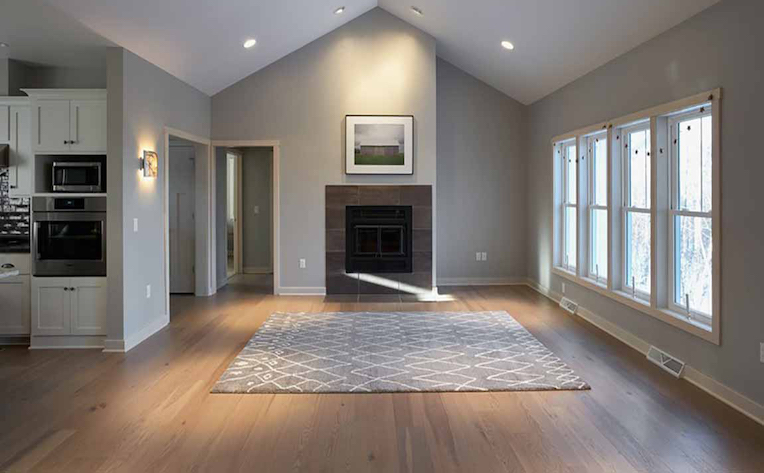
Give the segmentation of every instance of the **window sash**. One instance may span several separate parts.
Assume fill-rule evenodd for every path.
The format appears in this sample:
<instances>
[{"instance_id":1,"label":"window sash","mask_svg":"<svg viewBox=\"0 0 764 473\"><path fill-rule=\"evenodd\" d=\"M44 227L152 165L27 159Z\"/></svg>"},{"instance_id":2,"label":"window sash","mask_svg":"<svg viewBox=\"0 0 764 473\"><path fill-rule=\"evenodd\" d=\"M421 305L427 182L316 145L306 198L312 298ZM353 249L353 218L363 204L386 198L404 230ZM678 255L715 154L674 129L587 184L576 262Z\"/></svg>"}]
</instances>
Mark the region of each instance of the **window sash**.
<instances>
[{"instance_id":1,"label":"window sash","mask_svg":"<svg viewBox=\"0 0 764 473\"><path fill-rule=\"evenodd\" d=\"M577 168L572 193L574 197L574 202L569 199L571 192L570 186L569 165L569 150L573 147L573 160L576 156L576 145L575 141L570 141L561 144L560 148L561 178L562 183L561 188L562 198L561 215L560 262L561 267L571 272L575 272L578 264L578 254L575 255L575 264L571 264L569 259L567 250L571 235L571 230L569 227L567 217L567 209L572 209L576 211L576 216L575 220L576 226L575 231L572 236L576 237L575 241L577 249L578 241L578 229L580 216L578 212L578 190L577 186L579 177ZM577 167L576 163L572 164Z\"/></svg>"},{"instance_id":2,"label":"window sash","mask_svg":"<svg viewBox=\"0 0 764 473\"><path fill-rule=\"evenodd\" d=\"M670 173L669 186L670 204L668 226L668 257L669 263L668 292L668 309L685 316L689 319L708 325L712 324L713 315L680 305L676 303L679 286L678 275L677 234L676 221L678 217L706 218L710 220L712 227L718 223L713 218L713 206L707 211L699 211L680 208L681 199L680 176L680 155L679 124L694 119L700 119L713 116L711 105L704 105L697 109L675 115L669 118L668 122L670 143ZM700 181L701 193L699 202L701 210L703 206L703 180L702 175ZM711 166L712 182L717 171ZM715 245L712 232L711 242L712 252ZM713 295L713 281L712 279L711 288ZM702 144L701 146L701 160L702 158ZM707 190L712 193L712 188ZM713 267L711 273L713 279Z\"/></svg>"},{"instance_id":3,"label":"window sash","mask_svg":"<svg viewBox=\"0 0 764 473\"><path fill-rule=\"evenodd\" d=\"M623 140L625 152L622 153L622 207L632 209L644 209L649 210L653 204L651 201L651 184L650 161L651 151L648 146L645 162L646 169L645 190L645 200L649 205L642 207L633 206L631 202L631 192L632 188L631 167L632 150L630 136L635 133L644 132L650 133L651 127L649 121L623 128L621 131L621 136Z\"/></svg>"}]
</instances>

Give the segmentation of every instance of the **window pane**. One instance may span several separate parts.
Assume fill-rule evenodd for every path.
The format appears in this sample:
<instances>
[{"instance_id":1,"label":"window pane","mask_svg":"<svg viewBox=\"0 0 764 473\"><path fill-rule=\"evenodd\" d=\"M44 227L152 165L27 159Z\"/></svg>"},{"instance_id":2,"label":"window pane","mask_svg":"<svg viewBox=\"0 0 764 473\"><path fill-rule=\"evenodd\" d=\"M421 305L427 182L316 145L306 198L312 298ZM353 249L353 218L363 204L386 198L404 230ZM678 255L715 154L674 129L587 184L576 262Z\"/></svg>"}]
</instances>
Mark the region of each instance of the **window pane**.
<instances>
[{"instance_id":1,"label":"window pane","mask_svg":"<svg viewBox=\"0 0 764 473\"><path fill-rule=\"evenodd\" d=\"M702 118L702 130L701 134L702 144L702 186L703 192L702 196L701 209L704 212L710 212L712 209L712 159L712 118L710 115Z\"/></svg>"},{"instance_id":2,"label":"window pane","mask_svg":"<svg viewBox=\"0 0 764 473\"><path fill-rule=\"evenodd\" d=\"M599 280L603 280L607 279L607 222L608 211L600 209L596 209L592 211L591 221L592 225L591 233L592 243L592 253L590 275Z\"/></svg>"},{"instance_id":3,"label":"window pane","mask_svg":"<svg viewBox=\"0 0 764 473\"><path fill-rule=\"evenodd\" d=\"M577 209L573 207L565 207L565 226L564 263L570 267L576 267L576 259L577 253L576 249L577 235Z\"/></svg>"},{"instance_id":4,"label":"window pane","mask_svg":"<svg viewBox=\"0 0 764 473\"><path fill-rule=\"evenodd\" d=\"M650 223L650 215L648 214L633 212L626 212L626 286L631 289L634 283L637 290L646 293L650 293L650 275L651 259L650 236L651 232Z\"/></svg>"},{"instance_id":5,"label":"window pane","mask_svg":"<svg viewBox=\"0 0 764 473\"><path fill-rule=\"evenodd\" d=\"M593 148L594 155L593 159L594 171L594 187L593 191L594 195L593 201L595 205L607 206L607 138L595 138Z\"/></svg>"},{"instance_id":6,"label":"window pane","mask_svg":"<svg viewBox=\"0 0 764 473\"><path fill-rule=\"evenodd\" d=\"M567 203L576 203L577 187L577 177L576 154L575 156L576 146L569 146L565 148L567 171L566 173L567 177Z\"/></svg>"},{"instance_id":7,"label":"window pane","mask_svg":"<svg viewBox=\"0 0 764 473\"><path fill-rule=\"evenodd\" d=\"M650 130L641 130L629 134L629 154L628 163L630 175L630 192L628 205L639 208L650 208L650 157L647 155L650 150Z\"/></svg>"},{"instance_id":8,"label":"window pane","mask_svg":"<svg viewBox=\"0 0 764 473\"><path fill-rule=\"evenodd\" d=\"M677 216L675 220L675 304L685 308L687 303L686 296L689 296L690 310L710 315L712 311L712 219L703 217L695 217Z\"/></svg>"},{"instance_id":9,"label":"window pane","mask_svg":"<svg viewBox=\"0 0 764 473\"><path fill-rule=\"evenodd\" d=\"M702 161L701 156L702 150L701 118L678 122L678 163L679 193L679 208L684 210L701 211L702 177Z\"/></svg>"}]
</instances>

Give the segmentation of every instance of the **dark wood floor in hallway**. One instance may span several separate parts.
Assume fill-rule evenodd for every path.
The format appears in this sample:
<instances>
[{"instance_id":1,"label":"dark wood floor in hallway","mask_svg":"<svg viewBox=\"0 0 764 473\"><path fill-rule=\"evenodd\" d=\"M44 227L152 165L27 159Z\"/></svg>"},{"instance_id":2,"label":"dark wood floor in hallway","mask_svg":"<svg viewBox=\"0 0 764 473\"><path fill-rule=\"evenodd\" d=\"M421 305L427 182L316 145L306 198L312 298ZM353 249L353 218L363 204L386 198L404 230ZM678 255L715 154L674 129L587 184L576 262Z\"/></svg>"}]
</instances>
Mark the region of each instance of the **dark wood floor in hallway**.
<instances>
[{"instance_id":1,"label":"dark wood floor in hallway","mask_svg":"<svg viewBox=\"0 0 764 473\"><path fill-rule=\"evenodd\" d=\"M320 297L276 297L257 293L251 285L229 287L211 298L172 297L172 324L127 354L104 354L93 351L32 351L19 347L6 347L0 354L0 471L71 472L255 471L260 472L545 472L759 472L764 471L764 428L684 381L675 380L628 347L580 319L569 316L549 300L524 286L453 289L454 301L437 303L329 302ZM341 311L345 310L506 310L593 386L591 391L490 393L309 394L253 395L209 394L210 388L258 327L273 311Z\"/></svg>"}]
</instances>

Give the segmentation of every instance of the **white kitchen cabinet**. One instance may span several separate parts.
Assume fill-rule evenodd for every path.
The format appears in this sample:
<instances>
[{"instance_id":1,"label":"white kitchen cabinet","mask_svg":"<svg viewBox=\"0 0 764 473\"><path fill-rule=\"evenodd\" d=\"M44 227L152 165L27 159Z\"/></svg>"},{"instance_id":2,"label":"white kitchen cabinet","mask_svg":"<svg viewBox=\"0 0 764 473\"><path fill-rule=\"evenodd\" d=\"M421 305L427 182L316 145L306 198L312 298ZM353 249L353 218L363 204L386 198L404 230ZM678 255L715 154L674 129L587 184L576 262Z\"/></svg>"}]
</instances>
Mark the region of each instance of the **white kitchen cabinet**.
<instances>
[{"instance_id":1,"label":"white kitchen cabinet","mask_svg":"<svg viewBox=\"0 0 764 473\"><path fill-rule=\"evenodd\" d=\"M32 193L32 182L34 159L31 144L31 120L29 106L10 106L10 152L9 175L9 193L11 197L29 197Z\"/></svg>"},{"instance_id":2,"label":"white kitchen cabinet","mask_svg":"<svg viewBox=\"0 0 764 473\"><path fill-rule=\"evenodd\" d=\"M36 152L51 152L68 151L70 148L70 100L39 100L36 104L36 113L37 123L34 148Z\"/></svg>"},{"instance_id":3,"label":"white kitchen cabinet","mask_svg":"<svg viewBox=\"0 0 764 473\"><path fill-rule=\"evenodd\" d=\"M28 336L30 332L30 275L20 275L13 277L0 279L0 311L0 335L5 336Z\"/></svg>"},{"instance_id":4,"label":"white kitchen cabinet","mask_svg":"<svg viewBox=\"0 0 764 473\"><path fill-rule=\"evenodd\" d=\"M10 141L10 107L7 105L0 104L0 143L6 143Z\"/></svg>"},{"instance_id":5,"label":"white kitchen cabinet","mask_svg":"<svg viewBox=\"0 0 764 473\"><path fill-rule=\"evenodd\" d=\"M76 335L106 335L106 319L107 303L106 278L72 278L69 292L71 316L71 334Z\"/></svg>"},{"instance_id":6,"label":"white kitchen cabinet","mask_svg":"<svg viewBox=\"0 0 764 473\"><path fill-rule=\"evenodd\" d=\"M107 149L107 106L106 91L101 89L22 89L32 98L32 147L34 152L38 154L51 153L76 154L105 154Z\"/></svg>"},{"instance_id":7,"label":"white kitchen cabinet","mask_svg":"<svg viewBox=\"0 0 764 473\"><path fill-rule=\"evenodd\" d=\"M33 336L58 335L106 335L106 316L107 282L106 278L78 278L41 277L32 279L32 325L31 332Z\"/></svg>"},{"instance_id":8,"label":"white kitchen cabinet","mask_svg":"<svg viewBox=\"0 0 764 473\"><path fill-rule=\"evenodd\" d=\"M70 103L70 147L72 151L88 152L106 151L106 142L107 132L106 128L107 114L106 100L72 100Z\"/></svg>"}]
</instances>

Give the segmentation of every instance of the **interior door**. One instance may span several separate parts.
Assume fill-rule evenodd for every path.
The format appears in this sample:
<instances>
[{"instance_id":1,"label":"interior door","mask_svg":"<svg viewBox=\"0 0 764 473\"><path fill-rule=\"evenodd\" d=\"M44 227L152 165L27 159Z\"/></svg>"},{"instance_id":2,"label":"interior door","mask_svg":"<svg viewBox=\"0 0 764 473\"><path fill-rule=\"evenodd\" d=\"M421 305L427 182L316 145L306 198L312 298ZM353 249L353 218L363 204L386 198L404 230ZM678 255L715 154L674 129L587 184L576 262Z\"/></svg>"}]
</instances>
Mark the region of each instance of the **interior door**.
<instances>
[{"instance_id":1,"label":"interior door","mask_svg":"<svg viewBox=\"0 0 764 473\"><path fill-rule=\"evenodd\" d=\"M194 219L195 197L195 149L191 146L171 146L169 156L169 201L170 293L195 293L195 223Z\"/></svg>"},{"instance_id":2,"label":"interior door","mask_svg":"<svg viewBox=\"0 0 764 473\"><path fill-rule=\"evenodd\" d=\"M37 103L37 108L36 112L38 115L36 134L33 138L34 142L36 143L34 147L36 151L68 151L70 148L69 142L70 138L70 100L39 100Z\"/></svg>"},{"instance_id":3,"label":"interior door","mask_svg":"<svg viewBox=\"0 0 764 473\"><path fill-rule=\"evenodd\" d=\"M107 147L106 139L107 135L107 112L105 100L72 100L70 108L70 134L72 142L71 151L92 152L105 152Z\"/></svg>"}]
</instances>

